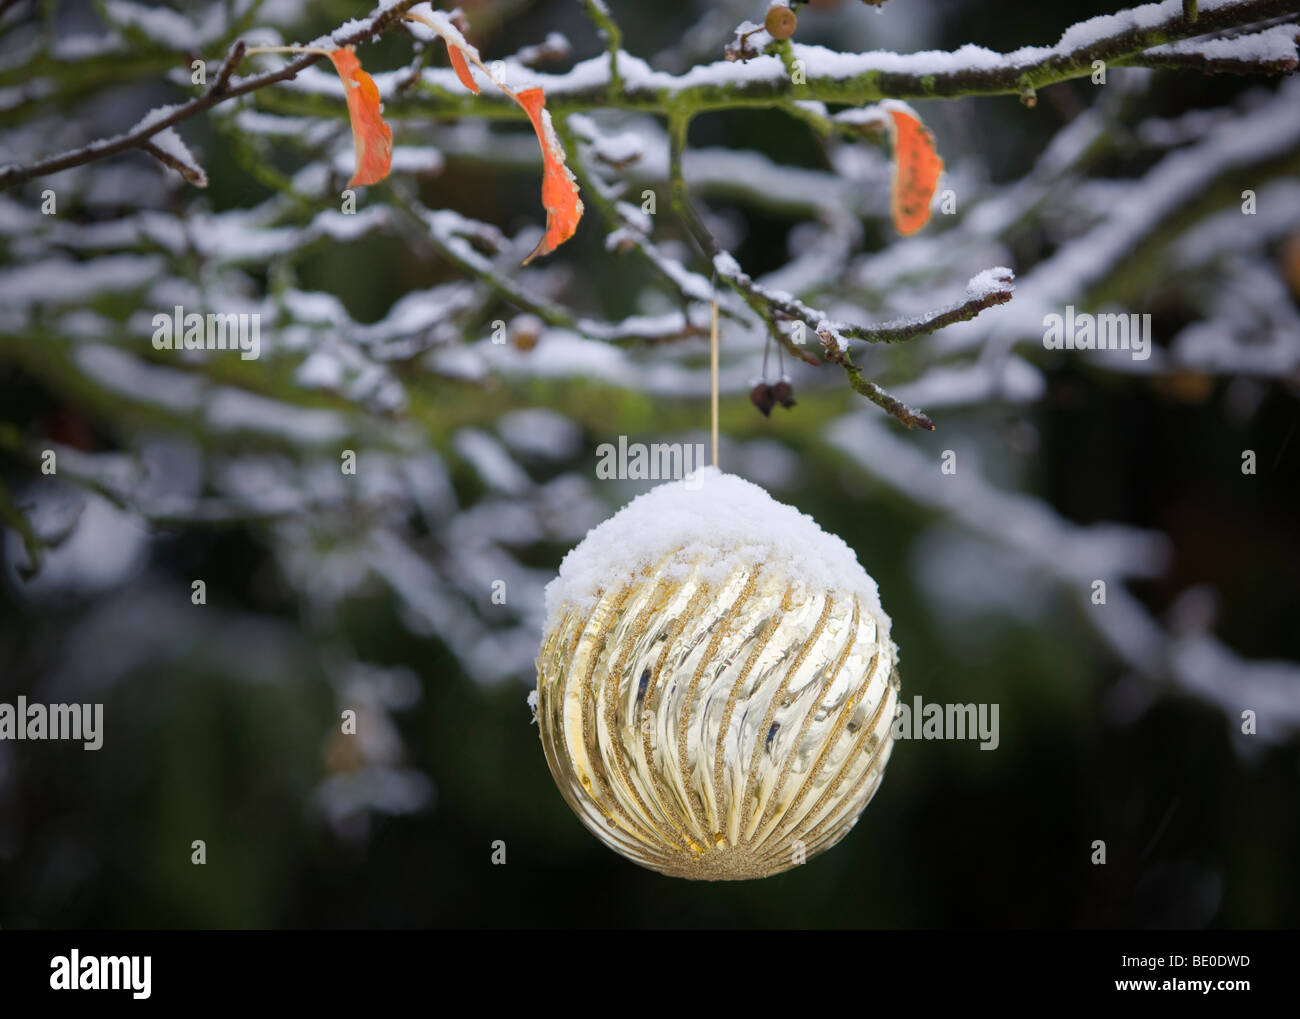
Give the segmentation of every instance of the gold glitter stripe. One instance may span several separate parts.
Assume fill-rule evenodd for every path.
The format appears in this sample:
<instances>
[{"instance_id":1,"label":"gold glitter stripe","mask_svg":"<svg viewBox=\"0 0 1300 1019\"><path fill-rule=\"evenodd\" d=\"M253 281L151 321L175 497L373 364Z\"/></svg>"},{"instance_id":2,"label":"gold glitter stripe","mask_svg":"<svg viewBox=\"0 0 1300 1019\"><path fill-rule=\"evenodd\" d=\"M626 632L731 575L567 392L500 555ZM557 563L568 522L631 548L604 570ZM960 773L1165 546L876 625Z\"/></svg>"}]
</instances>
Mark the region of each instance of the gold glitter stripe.
<instances>
[{"instance_id":1,"label":"gold glitter stripe","mask_svg":"<svg viewBox=\"0 0 1300 1019\"><path fill-rule=\"evenodd\" d=\"M595 736L593 714L594 703L594 675L608 642L609 630L605 629L597 636L592 636L589 662L579 686L579 694L582 713L582 726L581 735L584 760L593 779L607 793L607 797L597 795L590 787L590 782L582 782L588 793L609 822L622 828L628 836L653 848L654 834L631 817L613 794ZM635 585L627 587L618 594L613 609L615 616L620 612L635 589ZM606 605L602 598L588 620L597 619ZM593 746L596 750L595 755L590 751Z\"/></svg>"},{"instance_id":2,"label":"gold glitter stripe","mask_svg":"<svg viewBox=\"0 0 1300 1019\"><path fill-rule=\"evenodd\" d=\"M861 805L858 813L865 809L873 798L883 778L883 763L878 771L875 766L883 753L887 757L892 751L893 743L889 740L881 739L872 752L867 766L844 797L845 802L856 802L864 784L872 778L874 771L876 787ZM831 818L837 815L832 814L818 824L808 835L808 839L817 839L821 841ZM841 823L844 819L842 810L838 818Z\"/></svg>"},{"instance_id":3,"label":"gold glitter stripe","mask_svg":"<svg viewBox=\"0 0 1300 1019\"><path fill-rule=\"evenodd\" d=\"M802 820L816 816L817 812L840 785L851 766L859 762L863 744L878 734L877 728L882 715L890 701L892 689L886 682L883 694L869 722L865 725L861 734L855 739L853 747L842 764L833 783L824 791L813 806L803 815ZM871 773L872 766L882 750L892 744L889 739L881 738L873 752L867 766L848 794L841 798L842 807L838 815L833 811L806 831L803 836L806 848L811 849L815 841L820 839L828 825L835 817L842 821L844 814L843 805L852 806L856 801L856 793ZM880 656L877 650L868 668L868 681L863 687L864 691L869 689L877 671ZM779 847L777 854L783 852L786 847ZM767 859L775 859L774 854L768 854Z\"/></svg>"},{"instance_id":4,"label":"gold glitter stripe","mask_svg":"<svg viewBox=\"0 0 1300 1019\"><path fill-rule=\"evenodd\" d=\"M763 632L736 680L731 687L721 718L714 759L714 792L718 824L718 835L723 835L723 827L728 828L724 835L732 844L736 843L740 817L738 810L726 811L723 801L724 767L725 749L729 726L742 685L747 681L759 658L765 650L781 621L780 613L773 613L766 624ZM782 599L783 605L789 599L793 586L788 584ZM724 826L724 815L729 815L736 820L734 824L729 818ZM743 807L743 802L735 807Z\"/></svg>"},{"instance_id":5,"label":"gold glitter stripe","mask_svg":"<svg viewBox=\"0 0 1300 1019\"><path fill-rule=\"evenodd\" d=\"M701 823L701 816L704 811L704 803L688 778L689 764L687 737L693 708L694 694L706 669L710 668L733 620L754 590L757 574L756 570L747 575L743 590L720 622L713 623L713 635L685 693L684 704L684 717L680 718L677 734L678 763L692 822L703 837L707 835L707 826ZM697 800L700 810L696 812Z\"/></svg>"},{"instance_id":6,"label":"gold glitter stripe","mask_svg":"<svg viewBox=\"0 0 1300 1019\"><path fill-rule=\"evenodd\" d=\"M643 716L648 713L653 720L654 713L649 707L656 692L663 667L675 648L685 629L687 621L694 618L699 609L699 604L712 594L708 585L700 583L679 616L671 623L658 659L647 686ZM693 853L698 854L704 852L704 846L692 836L688 830L676 820L677 811L673 810L667 801L673 797L661 770L653 765L654 751L651 740L651 732L642 721L641 727L644 762L647 772L653 777L656 799L662 815L670 820L687 842L688 846ZM681 806L685 806L685 787Z\"/></svg>"},{"instance_id":7,"label":"gold glitter stripe","mask_svg":"<svg viewBox=\"0 0 1300 1019\"><path fill-rule=\"evenodd\" d=\"M659 828L648 806L634 786L621 750L623 742L618 733L617 711L620 699L620 686L626 674L628 658L637 650L637 644L646 627L647 621L660 611L665 600L663 593L668 584L661 580L631 626L631 640L624 640L621 651L606 675L603 689L606 702L603 714L605 725L613 738L611 750L618 778L622 786L635 802L642 818L659 839L679 852L683 847Z\"/></svg>"},{"instance_id":8,"label":"gold glitter stripe","mask_svg":"<svg viewBox=\"0 0 1300 1019\"><path fill-rule=\"evenodd\" d=\"M747 813L743 838L746 845L753 839L755 831L763 817L767 803L771 802L771 794L760 806L754 786L759 770L760 755L765 752L766 744L764 734L768 732L781 705L781 700L808 656L819 641L832 612L833 599L824 596L822 612L811 634L804 640L791 664L787 668L770 701L762 722L751 758L744 793L744 808ZM787 590L787 596L782 605L783 612L789 612L792 608ZM779 785L773 785L774 792L779 790Z\"/></svg>"},{"instance_id":9,"label":"gold glitter stripe","mask_svg":"<svg viewBox=\"0 0 1300 1019\"><path fill-rule=\"evenodd\" d=\"M821 688L805 715L783 764L759 825L751 842L752 847L756 852L770 839L777 836L784 821L798 801L794 800L777 814L781 797L795 762L827 694L832 690L837 676L857 640L858 608L854 598L854 613L848 629L848 635L828 674L823 678ZM816 771L816 761L801 784L800 790L804 789ZM828 595L827 600L833 604L833 598ZM802 792L796 792L797 798Z\"/></svg>"},{"instance_id":10,"label":"gold glitter stripe","mask_svg":"<svg viewBox=\"0 0 1300 1019\"><path fill-rule=\"evenodd\" d=\"M784 813L774 832L778 835L784 835L808 814L796 816L796 811L807 795L814 780L822 768L828 756L832 753L849 718L868 689L870 684L860 684L852 691L848 703L840 711L832 725L831 734L822 738L819 752L794 798ZM827 690L832 689L836 677L847 659L852 647L856 646L859 620L859 605L855 600L855 608L851 630L855 638L838 659L826 685ZM880 652L878 647L867 669L868 676L874 671Z\"/></svg>"},{"instance_id":11,"label":"gold glitter stripe","mask_svg":"<svg viewBox=\"0 0 1300 1019\"><path fill-rule=\"evenodd\" d=\"M876 733L876 729L889 699L889 685L885 682L881 697L867 725L855 741L854 746L843 762L833 783L826 788L817 801L805 816L810 818L815 817L826 801L842 783L847 772L854 763L857 756L861 751L862 743ZM873 682L879 660L879 651L873 657L868 670L868 681L863 687L864 697Z\"/></svg>"}]
</instances>

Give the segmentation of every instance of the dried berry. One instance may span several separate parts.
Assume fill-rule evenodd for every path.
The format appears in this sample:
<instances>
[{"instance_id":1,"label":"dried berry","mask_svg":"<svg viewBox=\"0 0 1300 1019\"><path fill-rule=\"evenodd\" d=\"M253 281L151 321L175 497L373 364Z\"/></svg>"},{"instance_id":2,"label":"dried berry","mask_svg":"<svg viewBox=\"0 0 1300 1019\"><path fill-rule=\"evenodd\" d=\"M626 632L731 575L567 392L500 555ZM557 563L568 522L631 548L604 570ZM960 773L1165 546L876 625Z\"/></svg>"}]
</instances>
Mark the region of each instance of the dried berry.
<instances>
[{"instance_id":1,"label":"dried berry","mask_svg":"<svg viewBox=\"0 0 1300 1019\"><path fill-rule=\"evenodd\" d=\"M787 380L782 379L771 387L773 399L787 409L793 408L796 402L793 397L793 389L791 383Z\"/></svg>"},{"instance_id":2,"label":"dried berry","mask_svg":"<svg viewBox=\"0 0 1300 1019\"><path fill-rule=\"evenodd\" d=\"M752 389L750 396L751 402L766 416L770 416L770 412L776 401L772 386L766 383L760 383Z\"/></svg>"},{"instance_id":3,"label":"dried berry","mask_svg":"<svg viewBox=\"0 0 1300 1019\"><path fill-rule=\"evenodd\" d=\"M521 351L528 351L533 349L539 341L544 325L539 318L531 314L521 314L511 321L509 329L509 338L513 345Z\"/></svg>"},{"instance_id":4,"label":"dried berry","mask_svg":"<svg viewBox=\"0 0 1300 1019\"><path fill-rule=\"evenodd\" d=\"M767 12L764 24L765 29L775 40L784 40L790 38L795 32L797 25L797 17L792 9L782 3L772 4Z\"/></svg>"}]
</instances>

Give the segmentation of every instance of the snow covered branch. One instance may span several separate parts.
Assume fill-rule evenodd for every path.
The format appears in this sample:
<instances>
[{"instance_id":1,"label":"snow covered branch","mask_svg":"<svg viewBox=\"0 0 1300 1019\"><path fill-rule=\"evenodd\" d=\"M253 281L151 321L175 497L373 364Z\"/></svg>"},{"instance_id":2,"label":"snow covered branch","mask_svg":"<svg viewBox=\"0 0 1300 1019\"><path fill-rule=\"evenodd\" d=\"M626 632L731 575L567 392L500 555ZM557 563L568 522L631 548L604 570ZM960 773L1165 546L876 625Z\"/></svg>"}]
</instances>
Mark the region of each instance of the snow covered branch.
<instances>
[{"instance_id":1,"label":"snow covered branch","mask_svg":"<svg viewBox=\"0 0 1300 1019\"><path fill-rule=\"evenodd\" d=\"M918 99L989 95L1031 96L1038 89L1096 73L1098 60L1105 66L1150 67L1176 66L1183 59L1202 70L1271 74L1289 70L1296 58L1294 33L1288 42L1287 26L1220 39L1204 38L1242 30L1275 18L1295 15L1290 0L1214 0L1202 4L1196 21L1184 18L1181 0L1164 0L1093 18L1069 28L1055 45L1026 47L1004 54L970 44L953 51L845 53L798 43L789 46L789 60L798 61L801 74L795 76L780 55L765 54L743 62L720 60L675 75L656 70L633 54L622 51L581 62L568 72L553 75L520 70L520 82L545 89L550 107L563 112L586 111L610 106L667 116L743 107L786 107L795 102L817 102L857 106L885 99ZM398 116L483 113L479 96L472 107L447 70L430 68L423 71L423 88L407 97ZM491 97L494 115L514 115L505 99ZM610 70L612 62L619 68L617 91ZM386 78L379 76L380 90L386 90Z\"/></svg>"},{"instance_id":2,"label":"snow covered branch","mask_svg":"<svg viewBox=\"0 0 1300 1019\"><path fill-rule=\"evenodd\" d=\"M0 166L0 190L13 187L23 182L115 155L136 148L143 148L157 135L223 102L293 78L322 58L321 53L304 53L279 70L233 80L233 71L244 58L246 46L240 39L232 47L219 69L216 77L203 93L187 102L153 110L127 133L110 138L97 140L73 150L23 166ZM392 0L382 4L366 19L347 23L320 44L338 48L366 41L401 24L402 15L420 0Z\"/></svg>"}]
</instances>

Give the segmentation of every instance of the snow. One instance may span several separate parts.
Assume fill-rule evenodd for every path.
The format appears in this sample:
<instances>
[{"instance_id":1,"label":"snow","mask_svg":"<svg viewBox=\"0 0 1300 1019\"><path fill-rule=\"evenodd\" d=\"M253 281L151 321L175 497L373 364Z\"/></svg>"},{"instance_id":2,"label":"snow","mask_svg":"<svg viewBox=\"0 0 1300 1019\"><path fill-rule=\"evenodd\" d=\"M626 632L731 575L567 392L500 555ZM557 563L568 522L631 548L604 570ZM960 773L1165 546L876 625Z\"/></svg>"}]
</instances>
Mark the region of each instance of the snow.
<instances>
[{"instance_id":1,"label":"snow","mask_svg":"<svg viewBox=\"0 0 1300 1019\"><path fill-rule=\"evenodd\" d=\"M182 108L183 104L168 104L149 110L127 133L132 134L149 128L173 115Z\"/></svg>"},{"instance_id":2,"label":"snow","mask_svg":"<svg viewBox=\"0 0 1300 1019\"><path fill-rule=\"evenodd\" d=\"M441 152L433 146L423 146L404 145L393 147L391 155L391 173L411 173L423 175L434 175L440 173L444 167L445 161Z\"/></svg>"},{"instance_id":3,"label":"snow","mask_svg":"<svg viewBox=\"0 0 1300 1019\"><path fill-rule=\"evenodd\" d=\"M337 391L342 387L344 379L344 366L338 359L321 350L315 350L296 369L294 376L296 383L305 388L332 391Z\"/></svg>"},{"instance_id":4,"label":"snow","mask_svg":"<svg viewBox=\"0 0 1300 1019\"><path fill-rule=\"evenodd\" d=\"M951 326L938 341L948 354L981 346L994 331L1015 341L1041 341L1044 315L1060 312L1108 276L1115 265L1123 263L1159 225L1221 177L1284 155L1300 143L1300 117L1294 113L1300 100L1300 79L1289 79L1278 88L1278 99L1257 111L1224 121L1198 144L1171 152L1106 207L1104 216L1094 227L1076 236L1020 278L1016 299L996 314Z\"/></svg>"},{"instance_id":5,"label":"snow","mask_svg":"<svg viewBox=\"0 0 1300 1019\"><path fill-rule=\"evenodd\" d=\"M568 55L571 51L571 45L566 36L559 32L551 31L540 44L521 48L517 55L517 61L525 65L530 65L548 59L556 59Z\"/></svg>"},{"instance_id":6,"label":"snow","mask_svg":"<svg viewBox=\"0 0 1300 1019\"><path fill-rule=\"evenodd\" d=\"M436 286L427 290L413 291L400 298L392 305L384 319L372 325L356 328L356 335L360 342L372 345L399 340L431 331L448 330L450 320L475 304L475 291L471 285L461 282ZM460 339L459 334L452 329L449 338Z\"/></svg>"},{"instance_id":7,"label":"snow","mask_svg":"<svg viewBox=\"0 0 1300 1019\"><path fill-rule=\"evenodd\" d=\"M317 213L306 227L264 227L260 212L236 209L214 215L195 214L191 220L191 234L196 249L207 258L217 262L243 262L254 261L302 249L317 239L326 238L345 243L390 225L391 213L386 207L375 205L347 215L335 209L325 209Z\"/></svg>"},{"instance_id":8,"label":"snow","mask_svg":"<svg viewBox=\"0 0 1300 1019\"><path fill-rule=\"evenodd\" d=\"M833 342L840 353L848 352L849 348L849 342L847 338L840 334L833 323L825 318L820 318L816 324L814 332L825 341Z\"/></svg>"},{"instance_id":9,"label":"snow","mask_svg":"<svg viewBox=\"0 0 1300 1019\"><path fill-rule=\"evenodd\" d=\"M1261 721L1258 736L1266 742L1281 743L1292 729L1300 728L1300 699L1294 694L1300 686L1300 668L1293 662L1278 660L1251 661L1242 658L1210 635L1195 634L1174 642L1170 665L1181 685L1204 700L1220 705L1229 717L1239 719L1242 705L1250 704Z\"/></svg>"},{"instance_id":10,"label":"snow","mask_svg":"<svg viewBox=\"0 0 1300 1019\"><path fill-rule=\"evenodd\" d=\"M1014 272L1009 268L1001 266L984 270L969 280L966 289L966 296L972 300L980 300L993 294L1014 292Z\"/></svg>"},{"instance_id":11,"label":"snow","mask_svg":"<svg viewBox=\"0 0 1300 1019\"><path fill-rule=\"evenodd\" d=\"M618 589L633 582L644 571L654 569L659 577L681 579L698 567L701 580L720 584L737 568L760 567L817 591L859 598L879 623L882 640L888 640L891 622L881 606L876 583L860 565L853 550L841 539L822 530L810 516L777 501L759 486L713 467L703 467L695 477L663 484L640 496L591 531L562 561L558 577L545 588L548 631L568 607L587 612L594 606L601 591Z\"/></svg>"},{"instance_id":12,"label":"snow","mask_svg":"<svg viewBox=\"0 0 1300 1019\"><path fill-rule=\"evenodd\" d=\"M888 123L883 102L860 107L849 107L829 117L833 122L858 127L878 126L883 127Z\"/></svg>"},{"instance_id":13,"label":"snow","mask_svg":"<svg viewBox=\"0 0 1300 1019\"><path fill-rule=\"evenodd\" d=\"M535 350L522 357L512 346L484 341L472 347L459 344L439 348L430 352L427 362L431 369L447 377L480 380L492 373L524 379L563 379L586 378L650 394L668 395L675 398L708 396L710 386L708 372L692 371L662 356L655 358L635 357L628 351L609 342L594 340L565 329L548 328ZM751 366L743 362L724 365L720 373L720 387L723 392L741 395L750 389Z\"/></svg>"},{"instance_id":14,"label":"snow","mask_svg":"<svg viewBox=\"0 0 1300 1019\"><path fill-rule=\"evenodd\" d=\"M197 50L201 45L195 27L189 19L169 7L147 7L124 0L106 0L104 8L109 20L121 26L139 31L151 42L179 50Z\"/></svg>"},{"instance_id":15,"label":"snow","mask_svg":"<svg viewBox=\"0 0 1300 1019\"><path fill-rule=\"evenodd\" d=\"M342 44L351 41L357 41L370 34L373 24L388 11L397 5L402 0L380 0L372 10L368 16L362 19L351 19L340 26L327 38L328 42L335 44ZM413 9L422 7L427 9L429 4L418 4Z\"/></svg>"},{"instance_id":16,"label":"snow","mask_svg":"<svg viewBox=\"0 0 1300 1019\"><path fill-rule=\"evenodd\" d=\"M19 86L4 88L0 89L0 111L7 111L15 109L25 103L34 102L54 93L56 89L55 82L38 79L26 82Z\"/></svg>"},{"instance_id":17,"label":"snow","mask_svg":"<svg viewBox=\"0 0 1300 1019\"><path fill-rule=\"evenodd\" d=\"M126 41L115 33L108 34L54 35L51 55L56 61L72 63L104 56L105 54L125 52L131 48Z\"/></svg>"},{"instance_id":18,"label":"snow","mask_svg":"<svg viewBox=\"0 0 1300 1019\"><path fill-rule=\"evenodd\" d=\"M71 597L87 597L104 593L127 582L145 566L148 556L148 537L135 516L116 507L99 495L88 493L76 527L61 545L46 549L40 572L35 577L20 579L17 567L28 560L21 538L14 529L3 532L5 558L10 590L29 601L51 601L67 604ZM60 451L61 462L66 451Z\"/></svg>"},{"instance_id":19,"label":"snow","mask_svg":"<svg viewBox=\"0 0 1300 1019\"><path fill-rule=\"evenodd\" d=\"M309 146L316 145L338 132L339 126L336 121L265 113L251 109L239 109L235 114L235 124L241 132L253 133L271 137L280 137L298 140Z\"/></svg>"},{"instance_id":20,"label":"snow","mask_svg":"<svg viewBox=\"0 0 1300 1019\"><path fill-rule=\"evenodd\" d=\"M188 174L181 174L197 186L203 187L207 186L208 180L205 172L175 129L170 127L152 136L151 143L162 152L184 167Z\"/></svg>"},{"instance_id":21,"label":"snow","mask_svg":"<svg viewBox=\"0 0 1300 1019\"><path fill-rule=\"evenodd\" d=\"M68 304L91 301L105 293L119 294L144 287L164 271L165 260L157 256L138 256L122 254L102 257L86 263L55 257L36 263L0 271L0 303L14 307L45 304Z\"/></svg>"},{"instance_id":22,"label":"snow","mask_svg":"<svg viewBox=\"0 0 1300 1019\"><path fill-rule=\"evenodd\" d=\"M1046 381L1040 370L1020 357L1011 356L1002 363L983 362L959 366L937 365L914 381L890 387L892 394L905 404L922 406L930 410L943 407L976 406L992 401L1025 404L1036 402L1046 394Z\"/></svg>"},{"instance_id":23,"label":"snow","mask_svg":"<svg viewBox=\"0 0 1300 1019\"><path fill-rule=\"evenodd\" d=\"M917 77L958 75L970 71L1020 71L1036 65L1067 58L1118 33L1182 20L1181 0L1166 0L1085 21L1068 29L1054 46L1031 46L1004 53L969 44L952 51L922 51L904 55L889 51L841 52L817 45L793 44L792 55L806 66L809 76L843 81L882 73ZM653 69L645 60L621 50L617 55L618 70L628 91L654 93L666 102L685 91L717 88L721 86L785 86L790 78L784 62L775 55L760 55L745 61L721 60L691 68L679 76ZM610 59L605 52L558 74L536 72L515 61L507 62L510 83L514 88L542 87L554 103L609 85ZM412 7L437 24L437 33L415 23L413 33L426 41L441 33L453 41L464 40L445 14L422 4ZM426 84L452 93L458 90L454 73L448 68L426 68L422 73ZM382 95L389 96L409 72L405 70L373 75ZM1285 49L1281 29L1268 34L1267 42L1238 44L1244 53L1259 45L1272 55ZM1200 9L1210 12L1237 0L1205 0ZM466 43L465 50L477 57L477 51ZM313 81L309 89L316 90L320 83Z\"/></svg>"},{"instance_id":24,"label":"snow","mask_svg":"<svg viewBox=\"0 0 1300 1019\"><path fill-rule=\"evenodd\" d=\"M345 417L332 411L295 406L231 387L220 387L213 390L207 402L205 414L207 426L218 434L267 434L305 447L338 445L352 429Z\"/></svg>"},{"instance_id":25,"label":"snow","mask_svg":"<svg viewBox=\"0 0 1300 1019\"><path fill-rule=\"evenodd\" d=\"M151 43L176 51L201 53L204 49L220 40L228 30L230 24L242 18L256 0L236 0L228 6L224 4L206 5L198 25L174 9L164 6L147 6L126 0L105 0L104 11L109 21L118 26L141 34Z\"/></svg>"},{"instance_id":26,"label":"snow","mask_svg":"<svg viewBox=\"0 0 1300 1019\"><path fill-rule=\"evenodd\" d=\"M562 462L576 455L582 445L582 430L560 412L544 408L520 408L504 413L498 423L498 430L506 444L518 453Z\"/></svg>"},{"instance_id":27,"label":"snow","mask_svg":"<svg viewBox=\"0 0 1300 1019\"><path fill-rule=\"evenodd\" d=\"M571 131L585 144L591 157L610 166L622 168L637 162L644 156L646 148L645 141L640 134L630 131L608 134L602 133L594 120L586 114L574 114L569 117L568 124Z\"/></svg>"},{"instance_id":28,"label":"snow","mask_svg":"<svg viewBox=\"0 0 1300 1019\"><path fill-rule=\"evenodd\" d=\"M203 378L184 371L152 365L116 348L101 344L86 344L78 347L75 354L76 363L90 378L116 395L131 401L160 407L177 414L192 414L198 409L207 383Z\"/></svg>"},{"instance_id":29,"label":"snow","mask_svg":"<svg viewBox=\"0 0 1300 1019\"><path fill-rule=\"evenodd\" d=\"M1156 56L1175 55L1199 55L1216 60L1234 60L1252 63L1278 63L1297 60L1297 28L1292 24L1273 26L1263 31L1227 38L1201 39L1188 39L1151 48L1148 53Z\"/></svg>"},{"instance_id":30,"label":"snow","mask_svg":"<svg viewBox=\"0 0 1300 1019\"><path fill-rule=\"evenodd\" d=\"M664 254L658 247L647 241L642 241L640 247L663 274L670 279L686 297L699 301L710 302L716 298L723 304L723 296L716 293L710 281L686 268L681 262Z\"/></svg>"},{"instance_id":31,"label":"snow","mask_svg":"<svg viewBox=\"0 0 1300 1019\"><path fill-rule=\"evenodd\" d=\"M407 21L413 36L421 41L428 42L436 41L439 37L463 51L466 57L471 63L480 64L482 60L477 49L468 42L450 18L449 12L433 9L428 2L414 5L407 13L424 19L429 24L419 21Z\"/></svg>"},{"instance_id":32,"label":"snow","mask_svg":"<svg viewBox=\"0 0 1300 1019\"><path fill-rule=\"evenodd\" d=\"M526 492L533 484L524 469L518 466L498 440L479 429L466 428L457 432L453 444L455 451L471 465L484 483L493 489L508 495L519 496Z\"/></svg>"},{"instance_id":33,"label":"snow","mask_svg":"<svg viewBox=\"0 0 1300 1019\"><path fill-rule=\"evenodd\" d=\"M1148 578L1160 575L1166 567L1172 547L1164 535L1116 524L1075 525L1035 498L994 488L969 461L955 475L943 476L936 466L936 459L890 431L877 411L856 411L833 422L828 435L831 444L849 460L859 464L873 476L916 503L1002 545L1077 591L1088 591L1093 578Z\"/></svg>"},{"instance_id":34,"label":"snow","mask_svg":"<svg viewBox=\"0 0 1300 1019\"><path fill-rule=\"evenodd\" d=\"M730 253L723 251L714 256L713 263L715 269L719 275L725 278L735 278L742 274L740 265Z\"/></svg>"}]
</instances>

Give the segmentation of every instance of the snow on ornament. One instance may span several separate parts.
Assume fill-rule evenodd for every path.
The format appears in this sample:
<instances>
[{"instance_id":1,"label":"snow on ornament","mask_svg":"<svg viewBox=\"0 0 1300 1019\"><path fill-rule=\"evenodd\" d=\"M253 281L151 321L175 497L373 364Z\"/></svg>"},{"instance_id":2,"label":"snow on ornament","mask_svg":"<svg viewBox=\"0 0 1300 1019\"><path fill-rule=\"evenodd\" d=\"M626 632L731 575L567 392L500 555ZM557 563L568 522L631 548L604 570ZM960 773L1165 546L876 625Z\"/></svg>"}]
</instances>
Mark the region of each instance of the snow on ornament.
<instances>
[{"instance_id":1,"label":"snow on ornament","mask_svg":"<svg viewBox=\"0 0 1300 1019\"><path fill-rule=\"evenodd\" d=\"M784 872L836 844L851 829L878 788L890 753L898 693L897 653L876 587L849 547L799 511L774 500L756 484L704 467L686 480L666 483L639 497L592 531L567 555L546 591L547 623L537 662L536 713L546 759L563 796L586 826L607 845L636 863L669 876L713 880L752 879Z\"/></svg>"}]
</instances>

